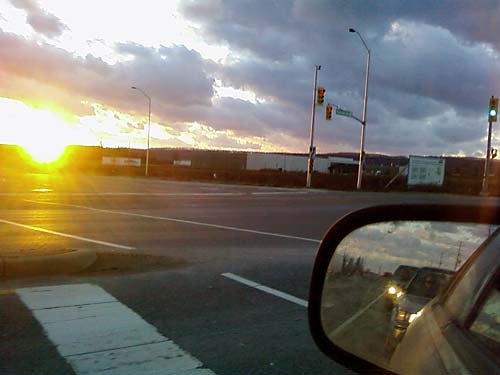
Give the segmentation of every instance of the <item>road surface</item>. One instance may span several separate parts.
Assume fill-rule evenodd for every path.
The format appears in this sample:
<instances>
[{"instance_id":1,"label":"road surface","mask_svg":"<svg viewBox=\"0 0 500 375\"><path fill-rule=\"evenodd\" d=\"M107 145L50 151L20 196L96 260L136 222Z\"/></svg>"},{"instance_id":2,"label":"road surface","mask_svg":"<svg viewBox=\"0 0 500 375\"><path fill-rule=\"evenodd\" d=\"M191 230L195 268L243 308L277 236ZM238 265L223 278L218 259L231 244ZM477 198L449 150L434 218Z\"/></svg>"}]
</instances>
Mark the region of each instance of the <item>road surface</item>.
<instances>
[{"instance_id":1,"label":"road surface","mask_svg":"<svg viewBox=\"0 0 500 375\"><path fill-rule=\"evenodd\" d=\"M109 363L101 363L103 371L136 356L135 366L148 355L168 344L174 358L166 365L157 358L147 358L149 364L166 366L183 364L202 373L229 374L336 374L349 372L320 353L310 337L305 308L310 273L318 243L329 226L349 211L376 204L415 203L476 203L484 199L490 204L497 204L496 199L424 194L390 194L322 191L182 182L140 178L26 175L0 177L0 251L39 248L81 248L174 256L186 260L185 266L162 271L130 275L60 276L5 280L0 282L0 324L2 328L0 373L19 374L40 374L83 373L96 356L105 362L106 349L83 353L76 353L69 333L87 335L97 326L95 341L105 332L121 332L119 322L128 322L138 329L145 339L160 345L151 349L142 342L114 351ZM75 304L81 304L80 295L88 299L88 309L95 311L82 320L81 316L70 318L72 306L65 306L68 296L76 296ZM45 293L50 305L40 307L37 293ZM112 303L113 315L103 310L105 303ZM131 354L129 348L139 348Z\"/></svg>"}]
</instances>

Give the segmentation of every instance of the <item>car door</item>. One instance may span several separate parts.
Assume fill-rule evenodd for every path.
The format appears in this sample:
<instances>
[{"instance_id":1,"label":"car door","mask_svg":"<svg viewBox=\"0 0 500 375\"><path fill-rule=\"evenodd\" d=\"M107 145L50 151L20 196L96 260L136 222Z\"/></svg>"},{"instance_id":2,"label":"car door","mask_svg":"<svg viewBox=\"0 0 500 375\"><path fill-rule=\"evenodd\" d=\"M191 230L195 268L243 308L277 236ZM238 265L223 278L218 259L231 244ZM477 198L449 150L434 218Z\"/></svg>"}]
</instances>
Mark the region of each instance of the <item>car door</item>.
<instances>
[{"instance_id":1,"label":"car door","mask_svg":"<svg viewBox=\"0 0 500 375\"><path fill-rule=\"evenodd\" d=\"M428 305L421 317L410 326L404 338L391 359L391 364L402 373L485 374L498 373L500 364L498 362L500 329L499 325L500 299L498 288L499 283L500 237L498 230L475 253L462 268L445 292Z\"/></svg>"}]
</instances>

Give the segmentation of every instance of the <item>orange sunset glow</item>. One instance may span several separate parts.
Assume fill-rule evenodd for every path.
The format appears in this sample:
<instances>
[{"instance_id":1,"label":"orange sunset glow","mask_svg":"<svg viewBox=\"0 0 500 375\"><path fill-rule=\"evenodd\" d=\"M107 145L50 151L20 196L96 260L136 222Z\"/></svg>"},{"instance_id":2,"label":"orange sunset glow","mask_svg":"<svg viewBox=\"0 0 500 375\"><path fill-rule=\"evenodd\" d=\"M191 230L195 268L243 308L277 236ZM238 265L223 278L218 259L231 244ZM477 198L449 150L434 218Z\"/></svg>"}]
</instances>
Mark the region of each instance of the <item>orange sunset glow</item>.
<instances>
[{"instance_id":1,"label":"orange sunset glow","mask_svg":"<svg viewBox=\"0 0 500 375\"><path fill-rule=\"evenodd\" d=\"M314 65L321 64L317 84L325 88L325 102L337 105L360 118L363 106L364 52L344 25L346 17L338 15L334 7L328 11L339 17L320 30L309 27L312 19L324 13L316 3L306 7L304 1L284 2L282 11L275 1L247 12L244 7L254 8L250 1L243 6L219 1L122 1L0 0L0 144L22 145L38 161L56 160L66 145L85 145L145 149L148 143L149 102L151 98L151 147L215 149L247 151L308 153L311 120L311 81ZM449 25L407 19L404 14L384 14L377 28L366 30L366 42L374 52L366 137L367 152L401 155L415 154L430 155L484 156L484 136L479 124L484 123L486 99L496 91L498 73L497 48L493 42L498 34L494 26L491 36L458 31ZM356 152L359 148L359 125L351 118L333 113L332 119L325 119L325 108L314 109L317 153ZM467 71L448 72L445 56L453 56ZM340 55L333 49L318 48L333 42L343 51ZM500 136L493 133L493 146L500 142ZM485 25L495 25L485 12ZM415 54L414 46L422 46L422 53ZM444 91L437 94L436 81ZM422 67L411 75L412 67ZM467 79L455 80L456 75Z\"/></svg>"}]
</instances>

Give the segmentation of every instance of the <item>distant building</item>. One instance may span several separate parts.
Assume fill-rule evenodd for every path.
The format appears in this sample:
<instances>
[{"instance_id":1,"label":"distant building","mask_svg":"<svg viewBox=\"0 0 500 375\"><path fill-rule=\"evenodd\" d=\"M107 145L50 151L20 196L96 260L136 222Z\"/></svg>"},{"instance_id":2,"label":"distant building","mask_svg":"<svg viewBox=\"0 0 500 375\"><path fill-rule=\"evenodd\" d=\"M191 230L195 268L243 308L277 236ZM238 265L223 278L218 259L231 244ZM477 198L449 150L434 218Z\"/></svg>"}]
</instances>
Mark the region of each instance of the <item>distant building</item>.
<instances>
[{"instance_id":1,"label":"distant building","mask_svg":"<svg viewBox=\"0 0 500 375\"><path fill-rule=\"evenodd\" d=\"M333 174L349 174L357 172L358 166L358 161L350 158L342 157L329 157L328 160L330 164L328 168L328 171Z\"/></svg>"},{"instance_id":2,"label":"distant building","mask_svg":"<svg viewBox=\"0 0 500 375\"><path fill-rule=\"evenodd\" d=\"M302 155L268 153L248 153L246 167L247 170L277 170L282 171L307 172L308 156ZM320 157L316 157L314 163L314 171L324 173L328 173L328 170L330 163L328 158Z\"/></svg>"}]
</instances>

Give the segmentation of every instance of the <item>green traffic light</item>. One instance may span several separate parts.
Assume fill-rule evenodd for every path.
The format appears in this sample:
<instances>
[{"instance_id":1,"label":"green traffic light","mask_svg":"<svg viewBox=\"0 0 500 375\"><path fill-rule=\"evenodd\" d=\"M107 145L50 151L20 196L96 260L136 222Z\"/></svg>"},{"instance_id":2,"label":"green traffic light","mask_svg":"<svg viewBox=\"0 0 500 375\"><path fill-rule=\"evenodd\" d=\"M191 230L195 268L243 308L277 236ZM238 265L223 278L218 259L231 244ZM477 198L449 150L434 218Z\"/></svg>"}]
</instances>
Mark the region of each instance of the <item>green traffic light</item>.
<instances>
[{"instance_id":1,"label":"green traffic light","mask_svg":"<svg viewBox=\"0 0 500 375\"><path fill-rule=\"evenodd\" d=\"M490 117L494 117L497 116L497 112L496 109L490 109L489 114Z\"/></svg>"}]
</instances>

